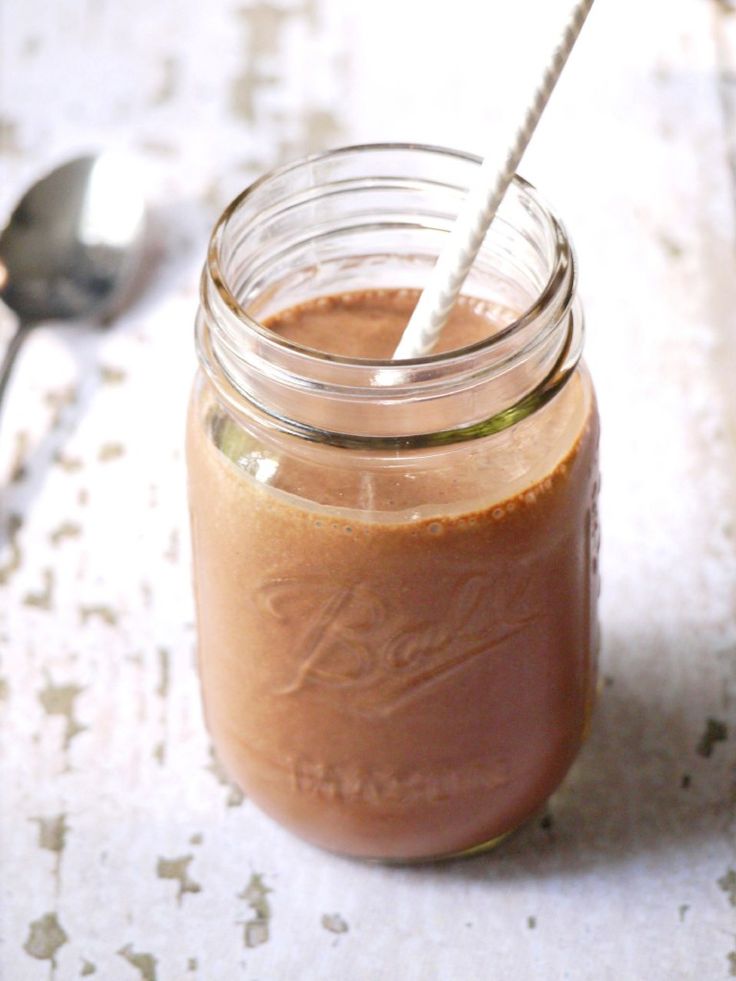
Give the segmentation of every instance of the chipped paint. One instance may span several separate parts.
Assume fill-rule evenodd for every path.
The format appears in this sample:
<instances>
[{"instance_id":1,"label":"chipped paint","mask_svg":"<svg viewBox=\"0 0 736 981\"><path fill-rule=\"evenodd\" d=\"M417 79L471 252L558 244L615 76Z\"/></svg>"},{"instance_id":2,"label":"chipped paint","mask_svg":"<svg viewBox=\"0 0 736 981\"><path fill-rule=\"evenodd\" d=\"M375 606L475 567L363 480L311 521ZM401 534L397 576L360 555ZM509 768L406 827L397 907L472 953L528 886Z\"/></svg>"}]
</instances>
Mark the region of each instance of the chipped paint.
<instances>
[{"instance_id":1,"label":"chipped paint","mask_svg":"<svg viewBox=\"0 0 736 981\"><path fill-rule=\"evenodd\" d=\"M736 870L729 868L725 874L717 880L718 886L727 894L729 901L732 906L736 907Z\"/></svg>"},{"instance_id":2,"label":"chipped paint","mask_svg":"<svg viewBox=\"0 0 736 981\"><path fill-rule=\"evenodd\" d=\"M49 534L49 540L55 547L65 540L79 538L82 533L82 528L78 523L66 520L59 525Z\"/></svg>"},{"instance_id":3,"label":"chipped paint","mask_svg":"<svg viewBox=\"0 0 736 981\"><path fill-rule=\"evenodd\" d=\"M169 143L161 140L147 138L140 140L138 146L143 150L161 156L169 157L176 156L178 152L177 148L173 143Z\"/></svg>"},{"instance_id":4,"label":"chipped paint","mask_svg":"<svg viewBox=\"0 0 736 981\"><path fill-rule=\"evenodd\" d=\"M63 418L65 410L70 406L76 404L79 399L79 392L76 386L71 385L58 389L54 389L47 391L44 395L44 402L52 411L50 424L52 429L58 428Z\"/></svg>"},{"instance_id":5,"label":"chipped paint","mask_svg":"<svg viewBox=\"0 0 736 981\"><path fill-rule=\"evenodd\" d=\"M204 839L202 833L196 833L191 836L189 840L192 845L201 845Z\"/></svg>"},{"instance_id":6,"label":"chipped paint","mask_svg":"<svg viewBox=\"0 0 736 981\"><path fill-rule=\"evenodd\" d=\"M343 129L335 114L325 109L314 109L305 113L303 118L304 132L304 144L300 151L309 153L323 151L329 147L337 145L341 140L343 133Z\"/></svg>"},{"instance_id":7,"label":"chipped paint","mask_svg":"<svg viewBox=\"0 0 736 981\"><path fill-rule=\"evenodd\" d=\"M82 966L80 974L84 977L96 973L96 966L91 962L85 959Z\"/></svg>"},{"instance_id":8,"label":"chipped paint","mask_svg":"<svg viewBox=\"0 0 736 981\"><path fill-rule=\"evenodd\" d=\"M271 909L267 896L272 890L264 885L261 874L253 873L246 888L237 896L246 901L255 915L244 924L244 945L250 948L262 945L269 940L270 932Z\"/></svg>"},{"instance_id":9,"label":"chipped paint","mask_svg":"<svg viewBox=\"0 0 736 981\"><path fill-rule=\"evenodd\" d=\"M166 756L166 747L164 741L159 741L155 746L152 752L152 756L161 767L165 764Z\"/></svg>"},{"instance_id":10,"label":"chipped paint","mask_svg":"<svg viewBox=\"0 0 736 981\"><path fill-rule=\"evenodd\" d=\"M207 209L215 215L219 214L223 209L227 202L222 186L222 182L218 179L210 182L203 188L200 195L200 199ZM248 170L251 175L256 173L260 170L260 166L257 162L253 167Z\"/></svg>"},{"instance_id":11,"label":"chipped paint","mask_svg":"<svg viewBox=\"0 0 736 981\"><path fill-rule=\"evenodd\" d=\"M68 455L62 451L59 451L54 454L53 461L63 470L68 473L73 473L82 469L83 463L81 459L74 457Z\"/></svg>"},{"instance_id":12,"label":"chipped paint","mask_svg":"<svg viewBox=\"0 0 736 981\"><path fill-rule=\"evenodd\" d=\"M53 852L58 855L64 850L68 828L66 821L66 815L63 813L56 816L47 818L41 817L36 817L29 819L38 825L38 847Z\"/></svg>"},{"instance_id":13,"label":"chipped paint","mask_svg":"<svg viewBox=\"0 0 736 981\"><path fill-rule=\"evenodd\" d=\"M59 715L65 718L66 722L64 738L64 748L68 749L72 739L87 728L83 725L80 725L75 716L75 703L78 696L84 689L76 684L56 685L48 680L45 688L40 691L38 696L45 712L50 716Z\"/></svg>"},{"instance_id":14,"label":"chipped paint","mask_svg":"<svg viewBox=\"0 0 736 981\"><path fill-rule=\"evenodd\" d=\"M227 807L236 807L241 805L245 799L245 795L241 789L230 780L224 768L217 757L213 748L210 745L210 762L205 768L214 775L218 782L229 789L227 801Z\"/></svg>"},{"instance_id":15,"label":"chipped paint","mask_svg":"<svg viewBox=\"0 0 736 981\"><path fill-rule=\"evenodd\" d=\"M309 23L312 29L316 29L318 25L318 5L317 0L303 0L300 8L295 9L294 13L299 16L303 16L305 20Z\"/></svg>"},{"instance_id":16,"label":"chipped paint","mask_svg":"<svg viewBox=\"0 0 736 981\"><path fill-rule=\"evenodd\" d=\"M10 475L9 480L11 484L19 483L27 476L27 470L25 460L30 444L30 438L28 434L24 429L15 434L15 445L13 453L13 457L10 468Z\"/></svg>"},{"instance_id":17,"label":"chipped paint","mask_svg":"<svg viewBox=\"0 0 736 981\"><path fill-rule=\"evenodd\" d=\"M7 701L9 696L10 691L10 687L8 682L6 678L0 676L0 703Z\"/></svg>"},{"instance_id":18,"label":"chipped paint","mask_svg":"<svg viewBox=\"0 0 736 981\"><path fill-rule=\"evenodd\" d=\"M98 619L109 626L115 626L118 621L118 615L110 606L103 604L81 605L78 610L80 622L84 624L94 619Z\"/></svg>"},{"instance_id":19,"label":"chipped paint","mask_svg":"<svg viewBox=\"0 0 736 981\"><path fill-rule=\"evenodd\" d=\"M156 872L157 876L162 879L178 881L179 885L177 899L180 903L185 893L199 893L202 889L201 885L192 879L189 874L188 868L194 856L190 854L178 858L168 859L159 857Z\"/></svg>"},{"instance_id":20,"label":"chipped paint","mask_svg":"<svg viewBox=\"0 0 736 981\"><path fill-rule=\"evenodd\" d=\"M702 756L707 758L711 756L717 743L728 740L728 729L725 723L719 720L712 718L707 718L705 729L696 748L697 753Z\"/></svg>"},{"instance_id":21,"label":"chipped paint","mask_svg":"<svg viewBox=\"0 0 736 981\"><path fill-rule=\"evenodd\" d=\"M168 546L164 554L164 558L175 564L179 561L180 548L179 539L179 530L175 527L170 533Z\"/></svg>"},{"instance_id":22,"label":"chipped paint","mask_svg":"<svg viewBox=\"0 0 736 981\"><path fill-rule=\"evenodd\" d=\"M149 582L143 581L140 584L141 597L146 608L150 608L153 600L153 590Z\"/></svg>"},{"instance_id":23,"label":"chipped paint","mask_svg":"<svg viewBox=\"0 0 736 981\"><path fill-rule=\"evenodd\" d=\"M101 462L109 462L121 458L125 453L125 448L123 444L118 442L106 442L99 448L97 459Z\"/></svg>"},{"instance_id":24,"label":"chipped paint","mask_svg":"<svg viewBox=\"0 0 736 981\"><path fill-rule=\"evenodd\" d=\"M0 154L7 155L16 155L21 153L22 149L19 137L19 128L18 124L15 120L5 116L0 116Z\"/></svg>"},{"instance_id":25,"label":"chipped paint","mask_svg":"<svg viewBox=\"0 0 736 981\"><path fill-rule=\"evenodd\" d=\"M13 513L8 516L6 525L7 541L10 551L9 557L0 567L0 586L5 585L9 582L14 573L19 569L22 562L22 554L18 540L20 530L23 524L23 520L19 514Z\"/></svg>"},{"instance_id":26,"label":"chipped paint","mask_svg":"<svg viewBox=\"0 0 736 981\"><path fill-rule=\"evenodd\" d=\"M681 904L678 908L678 916L681 923L685 921L685 917L690 908L689 904Z\"/></svg>"},{"instance_id":27,"label":"chipped paint","mask_svg":"<svg viewBox=\"0 0 736 981\"><path fill-rule=\"evenodd\" d=\"M174 97L177 90L179 79L179 65L177 59L169 55L161 59L160 63L162 75L161 82L152 100L152 105L161 105L171 101Z\"/></svg>"},{"instance_id":28,"label":"chipped paint","mask_svg":"<svg viewBox=\"0 0 736 981\"><path fill-rule=\"evenodd\" d=\"M38 592L27 592L23 599L23 605L30 607L34 607L38 609L48 611L52 608L53 602L55 582L55 575L52 569L47 567L42 570L43 586Z\"/></svg>"},{"instance_id":29,"label":"chipped paint","mask_svg":"<svg viewBox=\"0 0 736 981\"><path fill-rule=\"evenodd\" d=\"M169 695L170 675L170 653L168 649L164 647L158 647L159 673L159 683L156 692L160 698L165 699Z\"/></svg>"},{"instance_id":30,"label":"chipped paint","mask_svg":"<svg viewBox=\"0 0 736 981\"><path fill-rule=\"evenodd\" d=\"M37 920L31 923L29 929L29 935L22 948L31 956L40 960L49 960L54 964L56 954L60 947L68 942L68 936L60 924L56 912L51 912L45 914Z\"/></svg>"},{"instance_id":31,"label":"chipped paint","mask_svg":"<svg viewBox=\"0 0 736 981\"><path fill-rule=\"evenodd\" d=\"M120 949L117 953L140 972L141 978L145 981L156 981L157 977L156 967L158 959L148 952L136 952L131 944L127 944L124 948Z\"/></svg>"},{"instance_id":32,"label":"chipped paint","mask_svg":"<svg viewBox=\"0 0 736 981\"><path fill-rule=\"evenodd\" d=\"M684 253L684 249L682 245L665 233L660 233L658 237L659 242L663 250L668 257L672 259L680 259Z\"/></svg>"},{"instance_id":33,"label":"chipped paint","mask_svg":"<svg viewBox=\"0 0 736 981\"><path fill-rule=\"evenodd\" d=\"M251 123L255 118L255 99L257 90L273 85L277 80L273 73L263 68L262 62L275 54L278 49L278 40L285 23L294 15L293 11L279 9L268 3L258 3L237 8L235 14L240 22L244 37L243 49L241 59L242 71L232 80L230 92L230 111L235 117Z\"/></svg>"},{"instance_id":34,"label":"chipped paint","mask_svg":"<svg viewBox=\"0 0 736 981\"><path fill-rule=\"evenodd\" d=\"M324 928L330 932L337 934L342 934L348 932L349 928L348 924L339 913L334 913L330 914L322 914L321 923Z\"/></svg>"},{"instance_id":35,"label":"chipped paint","mask_svg":"<svg viewBox=\"0 0 736 981\"><path fill-rule=\"evenodd\" d=\"M44 403L50 408L54 410L60 409L72 404L78 399L78 390L76 386L72 385L67 385L61 388L50 389L45 392L43 396Z\"/></svg>"},{"instance_id":36,"label":"chipped paint","mask_svg":"<svg viewBox=\"0 0 736 981\"><path fill-rule=\"evenodd\" d=\"M198 968L198 959L195 957L193 957L188 959L187 966L188 971L196 971Z\"/></svg>"},{"instance_id":37,"label":"chipped paint","mask_svg":"<svg viewBox=\"0 0 736 981\"><path fill-rule=\"evenodd\" d=\"M125 370L115 366L104 364L100 364L99 368L100 378L103 384L112 385L116 385L120 384L126 379L127 375Z\"/></svg>"}]
</instances>

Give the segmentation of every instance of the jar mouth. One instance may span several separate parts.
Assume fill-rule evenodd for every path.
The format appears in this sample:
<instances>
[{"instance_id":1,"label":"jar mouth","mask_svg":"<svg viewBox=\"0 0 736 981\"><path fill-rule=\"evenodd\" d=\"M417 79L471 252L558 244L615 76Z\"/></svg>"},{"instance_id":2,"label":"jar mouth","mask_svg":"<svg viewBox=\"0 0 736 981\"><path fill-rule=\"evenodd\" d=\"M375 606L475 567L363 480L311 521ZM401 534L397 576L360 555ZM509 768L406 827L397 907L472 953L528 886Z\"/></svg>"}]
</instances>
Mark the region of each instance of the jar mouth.
<instances>
[{"instance_id":1,"label":"jar mouth","mask_svg":"<svg viewBox=\"0 0 736 981\"><path fill-rule=\"evenodd\" d=\"M385 143L357 144L310 155L271 170L250 184L226 207L215 225L209 241L202 286L203 305L209 305L206 295L206 278L211 283L221 304L245 327L256 334L262 342L307 360L335 365L370 367L377 369L435 367L472 358L482 352L492 353L523 332L543 315L564 292L563 307L568 309L576 288L577 270L573 250L563 225L533 185L517 174L510 185L529 206L537 211L551 231L551 249L548 258L549 273L533 302L509 323L489 336L464 347L412 358L388 359L348 357L319 350L285 338L270 330L247 310L239 300L223 266L223 241L234 218L257 194L274 181L283 180L307 167L318 168L351 156L367 153L417 153L434 154L479 167L483 158L466 152L430 144L387 142Z\"/></svg>"},{"instance_id":2,"label":"jar mouth","mask_svg":"<svg viewBox=\"0 0 736 981\"><path fill-rule=\"evenodd\" d=\"M474 438L508 427L549 401L572 374L582 349L582 317L575 299L576 271L572 248L561 223L529 183L517 176L508 189L467 278L462 294L489 310L489 335L466 346L409 359L382 359L345 356L311 348L267 328L268 317L324 297L380 287L387 290L423 288L481 161L476 155L429 145L385 143L351 146L308 157L272 171L249 186L225 210L214 228L202 277L201 304L197 324L198 353L204 370L233 413L254 416L283 433L342 446L428 446Z\"/></svg>"}]
</instances>

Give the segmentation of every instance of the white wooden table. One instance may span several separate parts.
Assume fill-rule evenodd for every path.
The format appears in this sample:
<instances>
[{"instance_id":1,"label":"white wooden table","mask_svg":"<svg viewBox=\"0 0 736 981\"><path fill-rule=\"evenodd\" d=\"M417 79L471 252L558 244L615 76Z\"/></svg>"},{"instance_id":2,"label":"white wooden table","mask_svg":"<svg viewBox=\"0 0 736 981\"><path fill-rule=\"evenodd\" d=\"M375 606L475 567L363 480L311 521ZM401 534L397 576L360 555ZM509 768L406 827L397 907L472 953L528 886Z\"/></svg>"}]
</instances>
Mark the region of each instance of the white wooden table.
<instances>
[{"instance_id":1,"label":"white wooden table","mask_svg":"<svg viewBox=\"0 0 736 981\"><path fill-rule=\"evenodd\" d=\"M82 149L105 143L134 148L146 166L153 209L154 252L147 290L110 331L40 329L19 363L0 426L0 716L3 734L0 779L0 974L4 981L65 979L398 981L720 979L736 974L736 16L728 0L599 0L522 168L564 215L578 248L589 325L588 358L597 381L603 418L603 689L592 739L548 811L495 853L472 861L403 869L367 866L325 855L288 836L230 787L212 758L201 715L195 667L182 446L185 403L193 366L192 322L206 235L221 206L257 173L309 149L378 139L422 140L484 152L514 115L514 95L565 3L528 0L510 3L307 0L26 1L6 0L0 11L0 214L41 170Z\"/></svg>"}]
</instances>

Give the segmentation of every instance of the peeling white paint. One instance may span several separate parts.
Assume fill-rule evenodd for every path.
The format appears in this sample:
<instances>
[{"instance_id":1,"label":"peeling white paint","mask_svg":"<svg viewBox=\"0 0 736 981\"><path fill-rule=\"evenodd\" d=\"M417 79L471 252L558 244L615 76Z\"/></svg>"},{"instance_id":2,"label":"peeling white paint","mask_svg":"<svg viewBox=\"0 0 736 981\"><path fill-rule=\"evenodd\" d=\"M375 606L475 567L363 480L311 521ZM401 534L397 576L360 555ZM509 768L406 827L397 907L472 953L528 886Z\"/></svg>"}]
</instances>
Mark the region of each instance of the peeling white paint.
<instances>
[{"instance_id":1,"label":"peeling white paint","mask_svg":"<svg viewBox=\"0 0 736 981\"><path fill-rule=\"evenodd\" d=\"M736 736L736 396L734 231L736 156L736 16L727 0L629 0L597 5L523 166L565 217L577 246L588 319L588 350L603 414L603 686L593 735L577 767L543 816L485 859L425 868L371 867L320 853L278 829L232 786L210 754L197 689L181 441L193 361L192 323L206 236L218 210L255 175L290 156L340 143L385 139L425 140L483 152L513 116L512 86L543 46L543 30L564 6L561 0L495 4L344 3L337 0L180 0L6 4L0 41L0 215L39 171L72 153L106 142L136 149L146 165L154 214L150 278L144 293L108 331L39 329L30 340L11 385L0 426L0 900L3 918L0 975L30 981L84 977L165 981L243 977L381 981L489 977L582 980L728 978L736 969L734 933L734 748Z\"/></svg>"}]
</instances>

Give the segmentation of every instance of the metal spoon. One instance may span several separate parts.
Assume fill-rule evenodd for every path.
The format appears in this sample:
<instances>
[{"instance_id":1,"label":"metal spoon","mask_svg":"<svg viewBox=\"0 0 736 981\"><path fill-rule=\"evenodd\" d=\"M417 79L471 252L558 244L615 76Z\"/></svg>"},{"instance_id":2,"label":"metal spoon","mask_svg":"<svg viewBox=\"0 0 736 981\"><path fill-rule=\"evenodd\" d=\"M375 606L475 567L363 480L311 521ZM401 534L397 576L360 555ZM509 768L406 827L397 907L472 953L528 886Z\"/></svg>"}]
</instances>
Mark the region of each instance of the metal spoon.
<instances>
[{"instance_id":1,"label":"metal spoon","mask_svg":"<svg viewBox=\"0 0 736 981\"><path fill-rule=\"evenodd\" d=\"M21 199L0 236L0 296L18 317L18 327L7 347L0 369L0 403L20 347L35 325L52 320L70 321L101 317L113 311L125 295L140 266L143 244L145 200L128 161L111 153L74 159L59 167L31 187Z\"/></svg>"}]
</instances>

